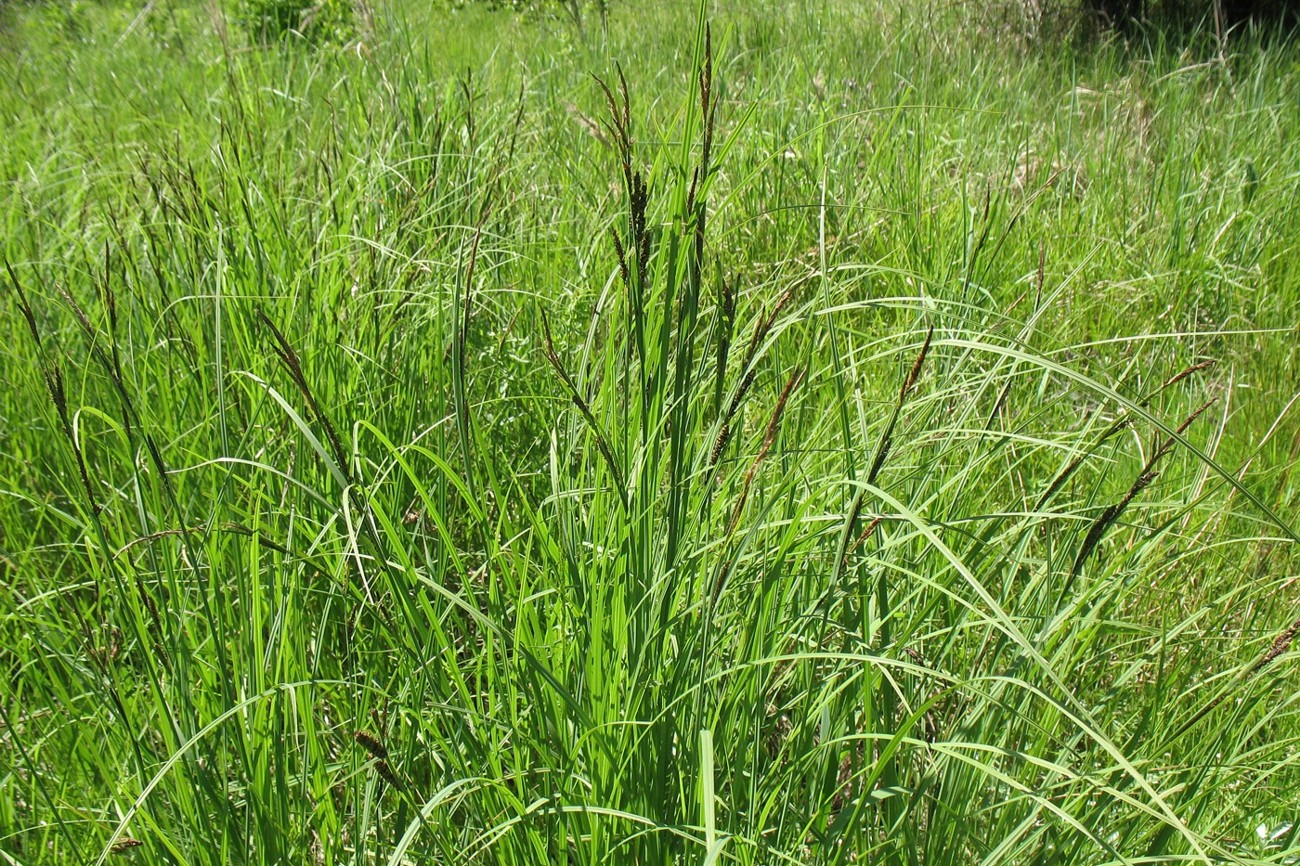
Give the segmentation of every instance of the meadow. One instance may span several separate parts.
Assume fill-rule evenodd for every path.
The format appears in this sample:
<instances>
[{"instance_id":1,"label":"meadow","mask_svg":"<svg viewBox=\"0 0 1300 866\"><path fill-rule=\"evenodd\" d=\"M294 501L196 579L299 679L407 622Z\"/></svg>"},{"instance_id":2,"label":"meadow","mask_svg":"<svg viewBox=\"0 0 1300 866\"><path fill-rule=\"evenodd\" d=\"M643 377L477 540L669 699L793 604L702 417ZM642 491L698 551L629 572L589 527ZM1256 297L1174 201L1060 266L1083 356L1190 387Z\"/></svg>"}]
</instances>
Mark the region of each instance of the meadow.
<instances>
[{"instance_id":1,"label":"meadow","mask_svg":"<svg viewBox=\"0 0 1300 866\"><path fill-rule=\"evenodd\" d=\"M255 45L229 2L98 2L0 7L0 863L35 864L928 864L1300 863L1300 476L1300 46L1266 30L1068 39L987 4L818 0L613 3L605 28L484 8L379 1L342 42Z\"/></svg>"}]
</instances>

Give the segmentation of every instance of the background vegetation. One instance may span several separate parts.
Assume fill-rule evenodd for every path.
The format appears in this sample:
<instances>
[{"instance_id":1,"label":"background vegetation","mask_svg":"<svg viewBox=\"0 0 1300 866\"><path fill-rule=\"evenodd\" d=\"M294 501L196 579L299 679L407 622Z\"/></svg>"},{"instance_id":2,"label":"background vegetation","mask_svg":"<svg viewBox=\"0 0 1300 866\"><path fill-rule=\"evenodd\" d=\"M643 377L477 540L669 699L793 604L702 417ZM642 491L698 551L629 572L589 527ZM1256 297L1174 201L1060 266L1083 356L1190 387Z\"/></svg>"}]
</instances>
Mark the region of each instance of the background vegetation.
<instances>
[{"instance_id":1,"label":"background vegetation","mask_svg":"<svg viewBox=\"0 0 1300 866\"><path fill-rule=\"evenodd\" d=\"M196 863L1294 863L1297 856L1297 533L1300 90L1296 49L1261 29L1200 48L1103 40L1080 51L1037 41L1024 20L960 6L777 1L615 5L604 30L496 10L377 4L336 40L256 40L233 6L163 2L10 8L0 47L0 282L0 856L7 864Z\"/></svg>"}]
</instances>

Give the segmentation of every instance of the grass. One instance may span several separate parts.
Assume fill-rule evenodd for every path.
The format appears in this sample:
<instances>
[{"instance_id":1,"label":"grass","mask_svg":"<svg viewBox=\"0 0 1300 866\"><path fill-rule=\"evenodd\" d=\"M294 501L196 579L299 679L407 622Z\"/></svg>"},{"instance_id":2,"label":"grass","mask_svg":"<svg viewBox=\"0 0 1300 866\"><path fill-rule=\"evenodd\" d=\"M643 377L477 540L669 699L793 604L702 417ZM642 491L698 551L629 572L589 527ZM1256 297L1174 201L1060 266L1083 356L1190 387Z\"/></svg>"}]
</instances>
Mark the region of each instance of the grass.
<instances>
[{"instance_id":1,"label":"grass","mask_svg":"<svg viewBox=\"0 0 1300 866\"><path fill-rule=\"evenodd\" d=\"M1300 854L1296 637L1297 375L1300 83L1297 49L1267 33L1236 33L1224 54L1162 43L1068 48L1032 42L967 8L796 2L618 5L604 34L492 12L381 5L360 40L344 46L248 48L213 5L176 1L141 11L116 4L8 9L0 54L2 316L0 320L0 858L6 863L826 863L1293 863Z\"/></svg>"}]
</instances>

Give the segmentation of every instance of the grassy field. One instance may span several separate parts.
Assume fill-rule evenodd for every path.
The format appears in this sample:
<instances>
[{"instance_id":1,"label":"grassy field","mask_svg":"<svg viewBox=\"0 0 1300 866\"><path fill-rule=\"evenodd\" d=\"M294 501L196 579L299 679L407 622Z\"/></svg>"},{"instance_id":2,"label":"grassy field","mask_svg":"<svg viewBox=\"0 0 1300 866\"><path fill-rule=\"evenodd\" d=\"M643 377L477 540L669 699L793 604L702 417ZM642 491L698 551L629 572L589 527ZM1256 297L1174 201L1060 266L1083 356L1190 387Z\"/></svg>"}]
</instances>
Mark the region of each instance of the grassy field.
<instances>
[{"instance_id":1,"label":"grassy field","mask_svg":"<svg viewBox=\"0 0 1300 866\"><path fill-rule=\"evenodd\" d=\"M255 47L218 4L104 2L0 9L0 862L7 864L1016 864L1295 863L1300 857L1300 517L1300 49L1265 33L1235 33L1226 45L1028 39L1012 19L967 5L775 0L615 5L606 32L485 10L380 5L347 45Z\"/></svg>"}]
</instances>

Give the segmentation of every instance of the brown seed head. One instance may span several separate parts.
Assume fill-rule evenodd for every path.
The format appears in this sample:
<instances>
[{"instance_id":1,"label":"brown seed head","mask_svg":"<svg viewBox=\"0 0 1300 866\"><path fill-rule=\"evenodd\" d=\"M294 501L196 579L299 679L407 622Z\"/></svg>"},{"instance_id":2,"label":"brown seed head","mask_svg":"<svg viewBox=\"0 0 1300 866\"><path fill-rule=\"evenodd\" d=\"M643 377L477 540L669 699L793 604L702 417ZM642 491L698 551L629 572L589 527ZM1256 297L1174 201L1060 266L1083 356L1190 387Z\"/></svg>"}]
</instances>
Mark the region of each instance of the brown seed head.
<instances>
[{"instance_id":1,"label":"brown seed head","mask_svg":"<svg viewBox=\"0 0 1300 866\"><path fill-rule=\"evenodd\" d=\"M389 755L387 750L383 743L371 732L364 730L359 730L354 733L354 740L368 753L374 758L381 761L386 760Z\"/></svg>"}]
</instances>

